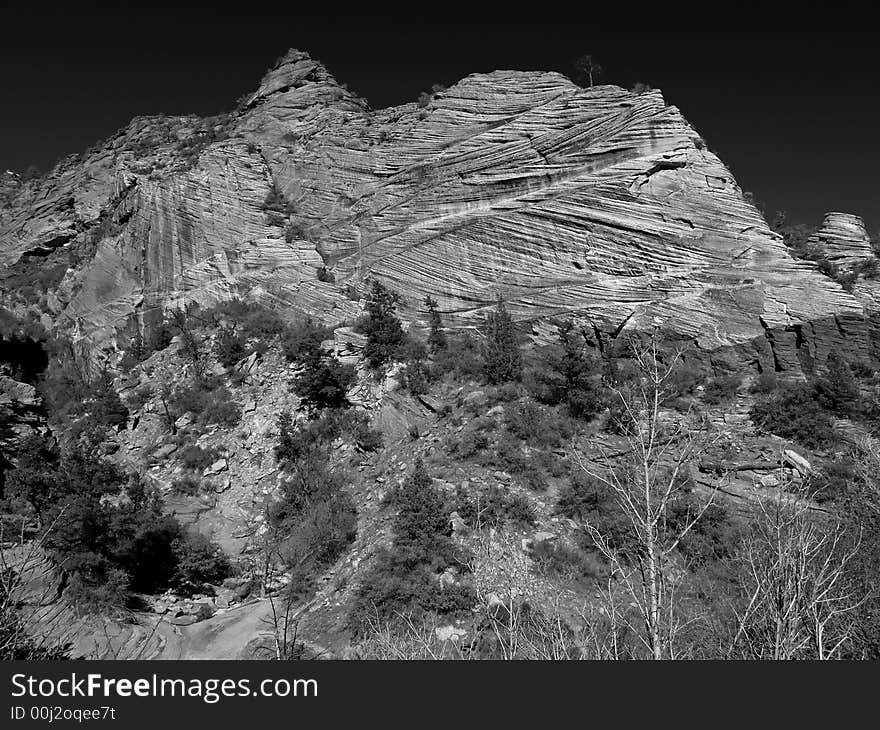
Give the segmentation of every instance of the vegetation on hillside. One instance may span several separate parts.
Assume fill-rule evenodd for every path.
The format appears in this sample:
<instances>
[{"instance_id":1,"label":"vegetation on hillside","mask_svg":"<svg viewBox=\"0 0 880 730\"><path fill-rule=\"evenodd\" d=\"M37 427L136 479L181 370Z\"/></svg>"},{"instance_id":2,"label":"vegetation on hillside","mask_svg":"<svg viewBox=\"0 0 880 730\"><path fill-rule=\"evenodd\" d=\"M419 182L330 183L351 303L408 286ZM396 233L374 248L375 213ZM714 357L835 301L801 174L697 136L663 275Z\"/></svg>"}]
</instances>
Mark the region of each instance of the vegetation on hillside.
<instances>
[{"instance_id":1,"label":"vegetation on hillside","mask_svg":"<svg viewBox=\"0 0 880 730\"><path fill-rule=\"evenodd\" d=\"M445 326L437 301L426 297L424 329L403 327L398 293L374 281L358 329L366 337L364 377L378 380L396 372L405 398L419 396L435 410L435 422L409 426L408 442L385 438L347 398L358 378L354 365L342 363L328 344L333 330L310 319L239 301L176 313L133 340L126 368L136 367L155 351L145 340L166 348L174 338L180 377L119 396L116 371L84 367L73 346L10 314L0 317L3 337L33 340L47 354L45 368L34 377L56 439L33 437L20 444L2 485L3 517L24 523L65 578L65 599L78 610L120 615L138 605L139 596L170 590L186 595L206 591L239 568L208 539L181 526L156 490L107 455L115 436L147 402L156 404L176 451L175 499L201 495L200 474L228 452L199 436L236 428L242 416L239 390L254 359L275 351L292 366L287 380L302 409L278 415L274 454L281 476L278 490L266 499L260 584L271 596L281 589L288 606L301 605L323 587L322 577L350 551L358 535L360 470L404 449L421 454L388 490L376 519L388 521L388 543L373 546L345 594L348 624L365 656L400 656L423 651L449 657L452 645L436 646L436 621L465 626L474 657L792 658L871 657L878 655L877 594L876 458L865 444L844 448L835 420L844 418L867 433L879 431L880 377L875 366L833 354L802 381L771 373L755 378L709 368L697 354L655 334L607 345L573 321L561 321L548 346L530 350L501 299L477 329L457 333ZM786 439L814 464L809 477L786 477L773 495L757 497L746 508L722 494L702 463L728 463L715 456L722 436L705 414L746 403L756 431ZM8 612L0 626L10 636L8 656L39 655ZM591 596L577 622L570 624L554 601L570 595ZM789 595L791 570L804 591ZM791 603L781 614L778 596ZM782 622L784 637L770 630ZM552 524L553 536L537 539Z\"/></svg>"}]
</instances>

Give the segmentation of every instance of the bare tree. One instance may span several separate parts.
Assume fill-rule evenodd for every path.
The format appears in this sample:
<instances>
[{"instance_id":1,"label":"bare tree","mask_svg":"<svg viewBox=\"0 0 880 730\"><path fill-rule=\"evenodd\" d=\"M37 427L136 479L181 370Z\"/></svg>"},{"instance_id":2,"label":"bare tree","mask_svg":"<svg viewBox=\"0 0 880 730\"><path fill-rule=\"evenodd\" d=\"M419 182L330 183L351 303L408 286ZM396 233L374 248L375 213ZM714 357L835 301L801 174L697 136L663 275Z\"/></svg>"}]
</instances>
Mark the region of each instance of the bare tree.
<instances>
[{"instance_id":1,"label":"bare tree","mask_svg":"<svg viewBox=\"0 0 880 730\"><path fill-rule=\"evenodd\" d=\"M305 645L299 639L299 623L298 612L294 611L297 602L292 592L288 589L284 591L279 601L276 596L269 596L271 616L261 621L269 627L271 641L270 654L275 660L282 661L302 659L305 653Z\"/></svg>"},{"instance_id":2,"label":"bare tree","mask_svg":"<svg viewBox=\"0 0 880 730\"><path fill-rule=\"evenodd\" d=\"M625 549L598 524L584 525L594 544L608 562L616 584L622 586L630 602L636 609L640 626L633 626L629 612L620 609L625 604L613 595L616 586L610 583L605 602L610 613L609 619L616 633L621 623L638 636L652 659L676 658L678 634L686 627L676 609L676 596L682 572L675 559L676 549L712 503L717 490L713 489L705 500L688 513L684 522L671 527L667 519L672 505L683 495L691 461L713 444L700 422L695 423L690 411L676 422L667 425L662 414L664 402L676 394L672 379L681 360L680 351L662 362L659 331L655 330L647 344L632 343L637 375L630 384L612 386L613 394L620 407L619 425L627 442L622 463L603 450L597 460L589 460L579 453L573 454L574 460L588 475L609 491L624 517L633 544Z\"/></svg>"},{"instance_id":3,"label":"bare tree","mask_svg":"<svg viewBox=\"0 0 880 730\"><path fill-rule=\"evenodd\" d=\"M603 72L602 66L595 60L593 56L588 54L580 57L575 61L575 68L582 76L584 80L588 82L591 88L594 84L594 80L598 78Z\"/></svg>"},{"instance_id":4,"label":"bare tree","mask_svg":"<svg viewBox=\"0 0 880 730\"><path fill-rule=\"evenodd\" d=\"M737 627L731 646L731 654L750 658L784 660L807 658L822 660L839 658L850 639L853 626L850 616L862 600L846 582L847 566L857 553L860 545L845 545L842 523L836 517L814 511L802 487L789 484L780 494L758 499L758 511L752 521L752 528L744 539L739 559L743 567L739 583L741 602L736 609Z\"/></svg>"}]
</instances>

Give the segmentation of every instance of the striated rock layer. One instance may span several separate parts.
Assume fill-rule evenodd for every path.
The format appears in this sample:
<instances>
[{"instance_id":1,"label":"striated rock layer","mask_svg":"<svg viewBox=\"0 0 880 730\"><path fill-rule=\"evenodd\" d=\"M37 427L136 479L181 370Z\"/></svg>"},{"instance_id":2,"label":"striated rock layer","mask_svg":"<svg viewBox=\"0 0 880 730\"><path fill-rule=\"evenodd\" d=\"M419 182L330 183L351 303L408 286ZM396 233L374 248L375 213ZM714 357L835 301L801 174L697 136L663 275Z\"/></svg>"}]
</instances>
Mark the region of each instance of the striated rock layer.
<instances>
[{"instance_id":1,"label":"striated rock layer","mask_svg":"<svg viewBox=\"0 0 880 730\"><path fill-rule=\"evenodd\" d=\"M426 294L436 299L451 326L476 326L500 294L517 320L530 322L537 338L547 332L544 322L571 315L603 341L629 329L660 326L712 352L732 350L766 367L796 370L804 355L821 363L832 349L867 350L867 330L861 304L837 284L794 259L743 194L731 174L659 90L636 94L611 85L582 89L558 73L503 71L469 76L421 106L414 103L374 112L306 54L291 50L235 112L215 118L138 118L113 138L61 163L44 179L7 185L9 201L0 211L0 261L9 266L23 256L36 261L58 247L72 247L79 259L52 296L56 323L93 346L110 347L122 327L158 320L163 308L191 301L208 304L233 295L251 296L285 311L298 308L332 322L355 317L360 309L353 296L373 276L401 292L408 316L416 317ZM268 212L262 205L274 185L286 203ZM318 281L315 271L326 265L336 281Z\"/></svg>"},{"instance_id":2,"label":"striated rock layer","mask_svg":"<svg viewBox=\"0 0 880 730\"><path fill-rule=\"evenodd\" d=\"M842 269L853 270L865 262L874 259L873 248L863 220L860 216L845 213L833 212L827 214L817 232L808 239L808 244L818 247L822 252L824 257Z\"/></svg>"}]
</instances>

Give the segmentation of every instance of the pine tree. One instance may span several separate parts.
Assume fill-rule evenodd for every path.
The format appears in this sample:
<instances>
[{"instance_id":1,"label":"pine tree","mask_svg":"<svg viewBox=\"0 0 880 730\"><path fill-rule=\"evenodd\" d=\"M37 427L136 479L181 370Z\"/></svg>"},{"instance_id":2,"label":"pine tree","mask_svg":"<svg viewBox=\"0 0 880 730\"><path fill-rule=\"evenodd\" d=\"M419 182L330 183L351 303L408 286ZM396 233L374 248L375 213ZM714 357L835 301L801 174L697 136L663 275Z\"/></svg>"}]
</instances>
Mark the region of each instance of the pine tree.
<instances>
[{"instance_id":1,"label":"pine tree","mask_svg":"<svg viewBox=\"0 0 880 730\"><path fill-rule=\"evenodd\" d=\"M404 332L400 321L396 314L396 307L400 300L398 294L377 281L373 281L372 288L366 306L368 317L361 325L361 330L368 338L363 354L372 368L379 368L395 356L404 339Z\"/></svg>"},{"instance_id":2,"label":"pine tree","mask_svg":"<svg viewBox=\"0 0 880 730\"><path fill-rule=\"evenodd\" d=\"M393 522L395 549L403 558L414 562L447 564L451 561L454 551L454 546L451 539L447 534L449 521L442 494L433 486L433 482L426 470L422 461L418 460L411 475L396 492L394 501L399 510Z\"/></svg>"},{"instance_id":3,"label":"pine tree","mask_svg":"<svg viewBox=\"0 0 880 730\"><path fill-rule=\"evenodd\" d=\"M344 364L335 357L318 352L303 360L304 371L294 379L292 388L302 400L304 404L312 410L313 415L324 408L346 408L350 406L347 397L347 392L357 377L353 366Z\"/></svg>"},{"instance_id":4,"label":"pine tree","mask_svg":"<svg viewBox=\"0 0 880 730\"><path fill-rule=\"evenodd\" d=\"M442 327L442 323L438 308L438 303L431 296L426 296L424 302L429 312L429 322L430 332L427 341L432 354L437 354L438 352L447 348L447 340L446 335Z\"/></svg>"},{"instance_id":5,"label":"pine tree","mask_svg":"<svg viewBox=\"0 0 880 730\"><path fill-rule=\"evenodd\" d=\"M519 380L522 373L522 356L515 328L511 318L505 307L503 299L499 297L495 312L490 312L487 317L486 328L486 341L484 347L484 372L489 382L495 384Z\"/></svg>"},{"instance_id":6,"label":"pine tree","mask_svg":"<svg viewBox=\"0 0 880 730\"><path fill-rule=\"evenodd\" d=\"M546 360L546 367L537 373L537 380L540 385L539 400L549 405L566 403L572 416L589 419L605 408L606 402L600 368L594 357L588 352L582 337L576 332L573 322L569 320L559 325L559 344L551 352Z\"/></svg>"}]
</instances>

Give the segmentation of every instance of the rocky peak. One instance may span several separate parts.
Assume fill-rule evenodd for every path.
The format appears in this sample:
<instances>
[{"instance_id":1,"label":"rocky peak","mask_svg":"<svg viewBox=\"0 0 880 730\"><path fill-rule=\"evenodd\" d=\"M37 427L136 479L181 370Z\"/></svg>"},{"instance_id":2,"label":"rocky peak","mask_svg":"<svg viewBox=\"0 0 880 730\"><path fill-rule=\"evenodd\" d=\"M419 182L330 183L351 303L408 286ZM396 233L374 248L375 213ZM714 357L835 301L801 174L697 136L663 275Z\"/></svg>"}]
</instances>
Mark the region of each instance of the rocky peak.
<instances>
[{"instance_id":1,"label":"rocky peak","mask_svg":"<svg viewBox=\"0 0 880 730\"><path fill-rule=\"evenodd\" d=\"M359 109L367 104L341 86L323 64L311 58L308 53L291 48L287 53L280 57L273 68L264 76L258 88L245 102L244 108L249 109L264 103L269 99L283 103L295 100L309 104L322 103L331 103L343 101L355 104Z\"/></svg>"},{"instance_id":2,"label":"rocky peak","mask_svg":"<svg viewBox=\"0 0 880 730\"><path fill-rule=\"evenodd\" d=\"M874 258L874 251L863 219L856 215L838 212L830 212L825 217L821 225L814 235L808 240L808 244L818 247L827 259L839 267L849 269L854 269L864 262Z\"/></svg>"}]
</instances>

